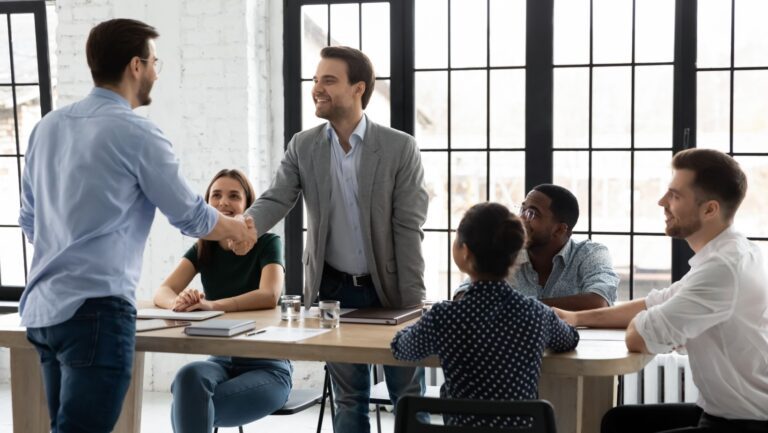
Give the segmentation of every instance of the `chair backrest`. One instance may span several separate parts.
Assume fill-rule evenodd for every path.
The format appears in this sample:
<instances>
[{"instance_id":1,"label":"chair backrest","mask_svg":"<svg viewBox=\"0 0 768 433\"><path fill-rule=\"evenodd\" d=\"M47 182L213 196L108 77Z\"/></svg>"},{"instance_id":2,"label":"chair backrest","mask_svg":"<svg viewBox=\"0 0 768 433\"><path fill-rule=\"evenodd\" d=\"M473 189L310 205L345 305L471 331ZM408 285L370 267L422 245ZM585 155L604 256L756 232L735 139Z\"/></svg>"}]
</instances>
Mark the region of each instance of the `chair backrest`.
<instances>
[{"instance_id":1,"label":"chair backrest","mask_svg":"<svg viewBox=\"0 0 768 433\"><path fill-rule=\"evenodd\" d=\"M553 408L550 403L544 400L510 401L469 400L453 399L441 399L411 396L404 396L398 400L396 413L395 428L395 433L489 433L510 432L509 427L487 427L426 424L419 420L418 413L434 414L498 416L513 416L530 417L533 424L529 427L523 427L512 430L516 433L556 433L556 427Z\"/></svg>"}]
</instances>

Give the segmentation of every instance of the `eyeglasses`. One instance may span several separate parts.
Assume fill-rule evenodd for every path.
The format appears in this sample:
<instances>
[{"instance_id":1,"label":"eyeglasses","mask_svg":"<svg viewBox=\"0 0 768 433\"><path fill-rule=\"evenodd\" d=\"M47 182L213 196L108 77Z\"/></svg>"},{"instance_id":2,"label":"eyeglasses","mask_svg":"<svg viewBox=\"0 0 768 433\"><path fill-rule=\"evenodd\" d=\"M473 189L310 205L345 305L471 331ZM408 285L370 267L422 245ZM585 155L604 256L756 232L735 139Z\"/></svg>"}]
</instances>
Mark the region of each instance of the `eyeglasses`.
<instances>
[{"instance_id":1,"label":"eyeglasses","mask_svg":"<svg viewBox=\"0 0 768 433\"><path fill-rule=\"evenodd\" d=\"M529 221L541 216L539 212L532 208L527 208L521 205L513 205L512 208L513 212L517 213L520 217L524 219Z\"/></svg>"},{"instance_id":2,"label":"eyeglasses","mask_svg":"<svg viewBox=\"0 0 768 433\"><path fill-rule=\"evenodd\" d=\"M163 65L162 59L156 58L153 61L153 65L157 74L161 72ZM145 58L139 58L140 61L147 63L153 59Z\"/></svg>"}]
</instances>

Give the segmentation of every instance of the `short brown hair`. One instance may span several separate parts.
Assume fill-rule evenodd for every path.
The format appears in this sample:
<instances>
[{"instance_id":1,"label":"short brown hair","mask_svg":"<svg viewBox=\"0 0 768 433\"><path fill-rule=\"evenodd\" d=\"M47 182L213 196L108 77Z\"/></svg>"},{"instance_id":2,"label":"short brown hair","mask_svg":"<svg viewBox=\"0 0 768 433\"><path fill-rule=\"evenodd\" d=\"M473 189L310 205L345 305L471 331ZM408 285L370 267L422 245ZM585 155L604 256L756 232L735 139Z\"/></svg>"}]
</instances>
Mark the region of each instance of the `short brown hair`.
<instances>
[{"instance_id":1,"label":"short brown hair","mask_svg":"<svg viewBox=\"0 0 768 433\"><path fill-rule=\"evenodd\" d=\"M370 60L362 51L346 46L330 46L322 49L320 54L323 59L331 58L340 59L346 63L348 79L350 84L355 84L361 81L365 83L365 89L362 98L362 109L366 108L373 92L375 85L375 76L372 64Z\"/></svg>"},{"instance_id":2,"label":"short brown hair","mask_svg":"<svg viewBox=\"0 0 768 433\"><path fill-rule=\"evenodd\" d=\"M677 170L686 169L694 172L693 188L699 201L714 200L718 201L726 220L731 221L745 196L747 189L747 178L736 160L724 153L709 149L688 149L675 154L672 163L673 168Z\"/></svg>"},{"instance_id":3,"label":"short brown hair","mask_svg":"<svg viewBox=\"0 0 768 433\"><path fill-rule=\"evenodd\" d=\"M126 67L134 57L145 59L149 56L149 46L148 41L159 36L155 28L140 21L129 19L113 19L100 23L91 29L86 45L86 57L95 85L118 84Z\"/></svg>"}]
</instances>

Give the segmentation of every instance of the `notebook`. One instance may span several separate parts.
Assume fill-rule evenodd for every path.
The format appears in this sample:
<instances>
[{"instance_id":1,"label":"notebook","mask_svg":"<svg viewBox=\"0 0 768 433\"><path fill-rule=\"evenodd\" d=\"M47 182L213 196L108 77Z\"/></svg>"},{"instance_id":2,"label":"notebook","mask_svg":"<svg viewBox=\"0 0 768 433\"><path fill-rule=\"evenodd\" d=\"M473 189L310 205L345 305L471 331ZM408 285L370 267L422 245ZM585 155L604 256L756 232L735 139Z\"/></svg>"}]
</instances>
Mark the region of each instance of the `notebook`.
<instances>
[{"instance_id":1,"label":"notebook","mask_svg":"<svg viewBox=\"0 0 768 433\"><path fill-rule=\"evenodd\" d=\"M178 327L182 327L191 325L191 321L174 320L152 319L140 319L136 321L136 332L140 332L160 329Z\"/></svg>"},{"instance_id":2,"label":"notebook","mask_svg":"<svg viewBox=\"0 0 768 433\"><path fill-rule=\"evenodd\" d=\"M377 324L396 325L421 316L422 310L421 306L402 309L382 308L369 308L355 309L340 315L340 321L344 323L358 323Z\"/></svg>"},{"instance_id":3,"label":"notebook","mask_svg":"<svg viewBox=\"0 0 768 433\"><path fill-rule=\"evenodd\" d=\"M137 319L160 319L183 320L199 321L209 319L224 314L224 311L201 311L179 312L171 310L156 308L146 308L137 310Z\"/></svg>"},{"instance_id":4,"label":"notebook","mask_svg":"<svg viewBox=\"0 0 768 433\"><path fill-rule=\"evenodd\" d=\"M233 336L251 330L255 328L255 321L251 320L237 320L215 319L191 325L185 328L186 335L203 336L219 336L226 337Z\"/></svg>"}]
</instances>

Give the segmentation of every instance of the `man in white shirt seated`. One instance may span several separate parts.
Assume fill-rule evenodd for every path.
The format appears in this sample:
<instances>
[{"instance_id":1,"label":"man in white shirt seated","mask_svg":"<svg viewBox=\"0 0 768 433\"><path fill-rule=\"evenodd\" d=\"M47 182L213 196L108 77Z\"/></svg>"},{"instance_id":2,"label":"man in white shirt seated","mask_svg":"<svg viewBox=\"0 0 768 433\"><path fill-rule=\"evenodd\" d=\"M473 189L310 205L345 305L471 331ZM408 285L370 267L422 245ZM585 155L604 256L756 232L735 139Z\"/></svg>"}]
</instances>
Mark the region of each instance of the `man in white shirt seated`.
<instances>
[{"instance_id":1,"label":"man in white shirt seated","mask_svg":"<svg viewBox=\"0 0 768 433\"><path fill-rule=\"evenodd\" d=\"M703 149L690 149L677 154L672 161L673 177L668 190L658 203L664 208L667 235L686 240L695 253L689 262L691 269L681 280L662 290L654 290L646 297L617 306L579 312L556 310L563 319L575 326L615 328L627 326L626 343L629 350L656 354L685 349L689 356L694 382L701 392L697 404L630 405L613 409L603 418L602 433L628 433L674 431L697 432L768 432L768 285L760 249L732 228L734 216L746 193L748 180L736 161L721 152Z\"/></svg>"}]
</instances>

